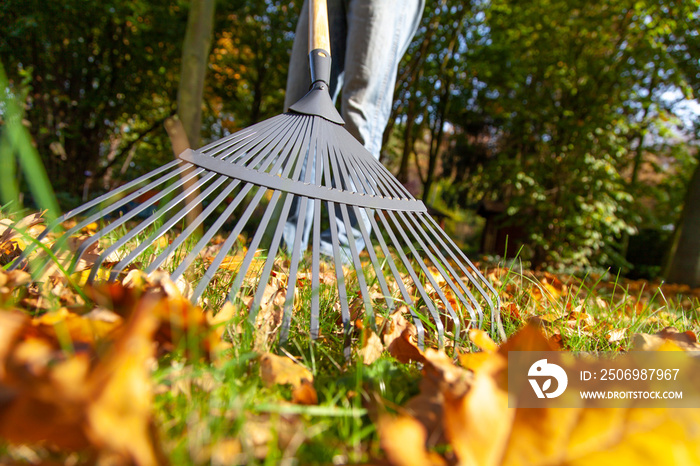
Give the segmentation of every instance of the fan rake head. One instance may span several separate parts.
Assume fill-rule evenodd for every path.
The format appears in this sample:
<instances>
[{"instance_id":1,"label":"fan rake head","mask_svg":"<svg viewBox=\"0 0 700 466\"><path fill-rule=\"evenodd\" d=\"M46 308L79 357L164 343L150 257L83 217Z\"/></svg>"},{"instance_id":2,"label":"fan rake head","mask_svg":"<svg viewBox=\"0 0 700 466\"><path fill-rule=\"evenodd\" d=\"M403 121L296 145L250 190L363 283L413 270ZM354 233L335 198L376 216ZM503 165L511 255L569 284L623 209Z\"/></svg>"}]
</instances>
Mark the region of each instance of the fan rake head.
<instances>
[{"instance_id":1,"label":"fan rake head","mask_svg":"<svg viewBox=\"0 0 700 466\"><path fill-rule=\"evenodd\" d=\"M285 270L288 274L280 338L283 344L287 340L294 309L309 309L311 338L318 337L321 312L332 312L339 305L346 336L359 306L372 324L377 309L389 313L405 303L417 328L418 343L423 344L426 327L433 329L441 346L446 332L459 342L468 328L481 327L486 307L495 325L500 328L497 292L431 217L424 204L415 198L338 123L324 117L289 111L196 150L187 150L176 160L71 211L48 226L39 239L60 228L62 223L75 218L75 224L54 242L54 253L67 246L69 238L94 222L105 222L103 227L83 241L75 253L64 258L63 266L70 274L86 253L99 245L104 248L91 266L88 280L104 279L113 280L135 266L150 273L164 267L175 282L184 276L193 285L189 295L193 302L221 302L221 283L225 281L229 301L251 293L250 320L254 321L267 285L279 256L288 254ZM311 287L310 297L294 291L302 277ZM293 240L283 241L285 225L292 225ZM322 236L330 238L331 247L322 251ZM322 274L326 296L321 309ZM221 265L226 265L227 279L221 279ZM244 232L249 233L248 244L240 244ZM329 287L327 277L332 273L335 281Z\"/></svg>"}]
</instances>

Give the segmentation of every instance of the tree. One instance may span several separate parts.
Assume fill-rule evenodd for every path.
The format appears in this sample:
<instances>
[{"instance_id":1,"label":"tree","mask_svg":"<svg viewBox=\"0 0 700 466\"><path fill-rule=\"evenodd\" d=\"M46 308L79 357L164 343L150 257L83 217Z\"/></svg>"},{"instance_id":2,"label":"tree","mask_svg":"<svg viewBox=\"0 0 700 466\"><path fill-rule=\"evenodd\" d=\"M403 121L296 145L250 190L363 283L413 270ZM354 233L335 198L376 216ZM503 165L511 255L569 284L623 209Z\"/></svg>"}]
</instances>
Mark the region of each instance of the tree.
<instances>
[{"instance_id":1,"label":"tree","mask_svg":"<svg viewBox=\"0 0 700 466\"><path fill-rule=\"evenodd\" d=\"M671 249L669 255L669 261L666 273L666 281L680 283L695 287L700 287L700 163L698 163L688 186L682 213L677 224ZM668 46L675 61L679 72L683 77L687 86L685 90L687 95L700 96L700 64L697 59L700 48L700 38L697 33L700 26L700 2L694 1L688 5L683 21L679 21L674 29L673 40ZM695 138L697 142L700 127L700 121L695 120Z\"/></svg>"},{"instance_id":2,"label":"tree","mask_svg":"<svg viewBox=\"0 0 700 466\"><path fill-rule=\"evenodd\" d=\"M79 195L91 176L127 159L134 142L154 132L173 111L182 39L185 28L186 3L162 0L125 2L116 0L89 2L74 0L47 2L39 0L6 0L0 4L0 58L5 64L9 79L19 83L21 73L30 72L31 78L27 106L27 117L32 135L49 173L58 174L54 179L56 190Z\"/></svg>"},{"instance_id":3,"label":"tree","mask_svg":"<svg viewBox=\"0 0 700 466\"><path fill-rule=\"evenodd\" d=\"M618 241L642 220L637 211L643 207L634 196L639 189L637 175L645 153L668 148L641 146L647 132L668 116L661 95L670 87L683 85L669 47L675 25L683 21L685 11L678 3L652 0L630 3L545 0L524 3L510 0L473 1L457 36L457 47L449 48L453 28L449 14L459 13L459 7L443 0L435 10L448 19L434 29L432 51L426 54L423 77L401 92L407 102L396 107L418 108L416 121L404 125L426 131L431 142L438 142L447 126L458 139L440 146L429 144L427 172L442 164L442 184L451 191L448 197L464 207L466 198L497 200L507 205L506 220L526 230L534 266L573 263L624 263ZM415 136L407 131L403 151L410 154ZM445 67L439 67L448 52L456 57ZM424 188L429 189L435 178L423 175Z\"/></svg>"},{"instance_id":4,"label":"tree","mask_svg":"<svg viewBox=\"0 0 700 466\"><path fill-rule=\"evenodd\" d=\"M689 184L684 210L676 230L675 240L671 249L669 268L666 274L666 280L672 283L679 283L686 284L692 287L700 287L700 165L699 163Z\"/></svg>"},{"instance_id":5,"label":"tree","mask_svg":"<svg viewBox=\"0 0 700 466\"><path fill-rule=\"evenodd\" d=\"M199 147L204 86L210 51L216 0L192 0L188 17L187 28L184 41L182 63L177 97L178 115L183 124L191 148Z\"/></svg>"}]
</instances>

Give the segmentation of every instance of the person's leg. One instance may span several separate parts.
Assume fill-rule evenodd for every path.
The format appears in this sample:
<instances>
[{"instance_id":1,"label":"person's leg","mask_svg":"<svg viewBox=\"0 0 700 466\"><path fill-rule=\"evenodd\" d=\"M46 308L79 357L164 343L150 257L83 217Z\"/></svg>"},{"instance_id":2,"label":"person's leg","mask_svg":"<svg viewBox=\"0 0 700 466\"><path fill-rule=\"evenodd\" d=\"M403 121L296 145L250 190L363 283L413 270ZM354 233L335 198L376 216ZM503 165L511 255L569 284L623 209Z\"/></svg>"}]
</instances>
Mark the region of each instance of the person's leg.
<instances>
[{"instance_id":1,"label":"person's leg","mask_svg":"<svg viewBox=\"0 0 700 466\"><path fill-rule=\"evenodd\" d=\"M424 0L350 0L347 15L347 42L344 72L342 76L342 99L341 114L346 123L345 127L375 158L379 158L384 130L390 116L399 62L407 49L419 25L425 3ZM364 250L365 244L355 216L351 214L352 236L355 240L358 251ZM350 239L341 218L337 217L339 240L349 258L348 243ZM363 208L359 213L367 232L371 232L371 225L366 212ZM322 240L329 241L331 235L324 233Z\"/></svg>"},{"instance_id":2,"label":"person's leg","mask_svg":"<svg viewBox=\"0 0 700 466\"><path fill-rule=\"evenodd\" d=\"M372 155L379 159L383 134L390 116L398 68L400 61L418 28L425 4L425 0L352 0L349 4L348 18L347 45L345 56L344 81L342 91L342 115L346 123L346 129L362 143Z\"/></svg>"}]
</instances>

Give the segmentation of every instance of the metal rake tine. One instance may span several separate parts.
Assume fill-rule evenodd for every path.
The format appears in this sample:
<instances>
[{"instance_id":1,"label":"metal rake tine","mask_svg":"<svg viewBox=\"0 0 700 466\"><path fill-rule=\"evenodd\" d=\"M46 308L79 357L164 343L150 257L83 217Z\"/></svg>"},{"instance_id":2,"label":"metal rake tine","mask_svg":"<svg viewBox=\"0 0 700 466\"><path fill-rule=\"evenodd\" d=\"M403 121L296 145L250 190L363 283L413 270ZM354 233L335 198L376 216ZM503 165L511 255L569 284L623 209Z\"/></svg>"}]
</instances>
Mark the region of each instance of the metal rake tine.
<instances>
[{"instance_id":1,"label":"metal rake tine","mask_svg":"<svg viewBox=\"0 0 700 466\"><path fill-rule=\"evenodd\" d=\"M347 360L351 356L349 343L350 331L350 315L348 299L346 291L344 276L338 238L337 224L334 220L335 208L334 202L330 201L326 201L327 209L329 217L329 227L333 252L334 264L336 275L338 291L338 298L341 309L341 314L344 330L344 354ZM324 156L323 160L324 178L326 186L332 186L329 163L329 154L326 152L322 152Z\"/></svg>"},{"instance_id":2,"label":"metal rake tine","mask_svg":"<svg viewBox=\"0 0 700 466\"><path fill-rule=\"evenodd\" d=\"M280 191L274 190L270 201L261 220L257 230L252 240L247 253L236 276L229 292L229 300L233 300L238 293L243 280L252 261L255 253L264 235L266 229L274 212L277 203L282 193ZM299 153L300 146L295 145L295 149L292 149L289 154L288 161L285 165L281 176L286 178L289 174L292 168L294 168L293 179L298 179L300 175L302 167L302 163L295 163L299 159L293 156ZM249 319L253 324L258 310L260 300L263 294L259 291L255 297L249 313ZM286 218L288 214L294 195L285 195L285 202L283 206L283 212L279 219ZM275 258L273 257L271 262L268 258L264 267L263 276L260 281L266 283ZM271 251L268 256L273 256L279 245L282 233L282 229L278 228L273 238L273 244L275 251ZM306 142L306 136L301 140ZM305 147L303 142L300 147Z\"/></svg>"},{"instance_id":3,"label":"metal rake tine","mask_svg":"<svg viewBox=\"0 0 700 466\"><path fill-rule=\"evenodd\" d=\"M368 213L368 217L378 242L397 282L401 283L400 290L404 299L408 304L412 304L412 299L407 291L406 291L392 257L380 232L380 230L372 213L369 209L365 209ZM355 168L352 164L347 162L346 157L340 157L339 160L343 161L350 174L357 185L363 186L366 194L382 196L386 193L378 191L378 183L367 176L367 172L363 172L364 176L360 176L360 171ZM375 261L376 255L371 247L368 247L368 252L373 261L378 279L384 282L383 292L388 292L388 285L387 287L382 273L380 273L381 267L378 267ZM371 241L366 236L363 223L359 222L366 244L371 245ZM387 302L390 308L394 307L388 302ZM357 205L352 207L357 210ZM390 297L390 292L386 295ZM349 158L355 156L351 155Z\"/></svg>"},{"instance_id":4,"label":"metal rake tine","mask_svg":"<svg viewBox=\"0 0 700 466\"><path fill-rule=\"evenodd\" d=\"M319 335L319 330L320 324L319 320L320 308L320 245L321 223L321 212L322 204L321 200L312 200L314 207L313 227L312 264L312 294L310 314L310 328L311 338L315 340ZM326 150L325 156L317 150L316 155L316 159L315 184L320 187L322 182L322 177L325 171L325 164L328 159L326 145L325 149L321 147L321 151Z\"/></svg>"},{"instance_id":5,"label":"metal rake tine","mask_svg":"<svg viewBox=\"0 0 700 466\"><path fill-rule=\"evenodd\" d=\"M383 272L373 248L371 239L362 219L362 215L359 207L351 205L355 216L369 256L374 269L377 280L384 295L387 306L390 311L394 309L393 300L387 284L384 278ZM344 155L338 154L336 148L336 155L342 176L347 179L350 178L352 183L355 187L360 186L364 189L365 194L370 195L374 195L370 187L366 185L363 179L359 178L346 161ZM370 209L362 208L362 210L369 219L373 217L373 213Z\"/></svg>"},{"instance_id":6,"label":"metal rake tine","mask_svg":"<svg viewBox=\"0 0 700 466\"><path fill-rule=\"evenodd\" d=\"M230 146L225 148L218 152L217 158L226 161L235 165L245 166L249 164L255 165L262 162L267 159L275 159L278 153L273 150L263 150L269 147L273 149L277 147L280 141L286 141L285 137L296 130L300 123L298 120L291 120L288 118L278 118L276 124L267 128L259 134L254 134L241 141L234 141ZM208 154L199 150L197 152L208 155L212 154Z\"/></svg>"},{"instance_id":7,"label":"metal rake tine","mask_svg":"<svg viewBox=\"0 0 700 466\"><path fill-rule=\"evenodd\" d=\"M412 224L415 228L414 232L419 232L421 236L415 236L422 248L429 254L429 258L434 265L446 281L452 291L463 303L467 308L472 319L476 319L474 306L479 314L479 320L481 325L482 312L478 303L471 293L461 281L458 274L454 270L450 264L448 259L443 255L441 250L437 247L426 233L420 222L412 215L408 215L405 213L400 213L404 222ZM462 291L458 290L456 285L451 277L460 284ZM471 301L469 303L462 293L466 293ZM449 274L444 270L446 267ZM438 261L434 256L437 255Z\"/></svg>"},{"instance_id":8,"label":"metal rake tine","mask_svg":"<svg viewBox=\"0 0 700 466\"><path fill-rule=\"evenodd\" d=\"M241 182L234 179L219 194L177 237L153 260L146 270L147 275L157 269L167 258L173 252L189 238L204 222L226 199ZM118 271L120 271L130 262L124 259L112 269ZM218 231L218 228L213 230L214 232Z\"/></svg>"},{"instance_id":9,"label":"metal rake tine","mask_svg":"<svg viewBox=\"0 0 700 466\"><path fill-rule=\"evenodd\" d=\"M377 232L375 236L381 248L392 273L397 283L397 285L404 301L409 306L413 304L413 299L406 289L400 274L396 266L391 253L383 237L380 232L381 231L374 216L369 216L373 231Z\"/></svg>"},{"instance_id":10,"label":"metal rake tine","mask_svg":"<svg viewBox=\"0 0 700 466\"><path fill-rule=\"evenodd\" d=\"M313 226L312 267L312 291L310 323L310 330L311 338L315 340L319 335L319 330L320 324L319 320L320 308L320 236L321 210L322 204L320 200L313 200L314 208ZM320 176L320 169L318 175Z\"/></svg>"},{"instance_id":11,"label":"metal rake tine","mask_svg":"<svg viewBox=\"0 0 700 466\"><path fill-rule=\"evenodd\" d=\"M460 268L468 279L477 289L484 298L491 312L491 317L492 325L495 325L501 339L506 340L505 330L503 329L500 311L500 297L498 293L491 284L465 254L456 247L456 252L465 263L472 269L472 273L466 270L461 262L457 262ZM432 217L428 217L433 226L434 230L438 232L449 241L449 238L443 230L439 226ZM479 282L472 277L475 275L487 287L494 297L496 301L495 306L492 300L488 299L488 295Z\"/></svg>"},{"instance_id":12,"label":"metal rake tine","mask_svg":"<svg viewBox=\"0 0 700 466\"><path fill-rule=\"evenodd\" d=\"M405 288L405 287L389 250L381 234L378 226L371 212L367 215L378 242L382 250L393 275L397 281L397 285L400 284L399 289L405 302L409 305L414 302ZM369 177L365 178L357 176L353 177L364 186L366 194L382 196L386 193L379 190L379 184ZM391 299L391 295L388 291L388 287L381 271L381 267L377 267L376 255L371 247L367 249L375 267L380 284L384 293ZM394 306L387 300L390 310ZM371 241L369 241L365 238L366 243L371 245ZM353 164L346 163L349 169ZM362 228L363 236L365 235L364 228ZM361 221L360 226L364 227ZM358 208L354 205L353 208Z\"/></svg>"},{"instance_id":13,"label":"metal rake tine","mask_svg":"<svg viewBox=\"0 0 700 466\"><path fill-rule=\"evenodd\" d=\"M197 302L213 278L216 272L231 248L248 220L260 202L264 194L268 190L265 188L259 188L250 203L245 210L233 230L222 245L221 249L207 269L202 277L191 298L192 302ZM184 273L183 263L171 276L178 277Z\"/></svg>"},{"instance_id":14,"label":"metal rake tine","mask_svg":"<svg viewBox=\"0 0 700 466\"><path fill-rule=\"evenodd\" d=\"M190 266L200 252L223 225L253 186L247 183L235 198L227 207L208 231L200 240L189 255L185 259L172 275L176 280ZM295 143L287 146L289 148L284 151L280 152L276 158L269 158L267 163L276 162L271 171L275 172L280 169L287 159L300 144L298 137ZM238 231L235 235L231 234L229 237L238 235L252 213L252 210L246 209L245 221L239 221L234 231ZM221 248L225 252L218 263L221 263L232 244L227 241L223 245L229 244L228 248ZM259 199L253 203L257 206ZM289 123L289 117L285 120ZM240 180L235 181L240 183Z\"/></svg>"},{"instance_id":15,"label":"metal rake tine","mask_svg":"<svg viewBox=\"0 0 700 466\"><path fill-rule=\"evenodd\" d=\"M252 239L247 252L238 271L228 294L228 300L233 301L240 290L240 288L265 233L266 228L269 223L278 202L282 194L281 191L274 190L268 205L257 229ZM254 320L257 313L252 307L249 314L249 321L254 324Z\"/></svg>"},{"instance_id":16,"label":"metal rake tine","mask_svg":"<svg viewBox=\"0 0 700 466\"><path fill-rule=\"evenodd\" d=\"M387 180L387 173L381 170L382 166L374 166L365 162L360 158L356 158L356 162L360 165L366 168L368 173L373 173L378 176ZM445 277L446 281L455 294L466 306L469 310L471 315L475 318L471 305L467 302L462 294L456 289L453 281L441 270L441 274ZM396 189L392 188L391 184L387 185L377 183L376 187L381 188L382 194L387 194L391 196L400 196ZM471 298L473 303L478 307L476 301L466 287L462 284L460 280L457 280L465 291ZM443 300L446 304L446 308L451 315L454 322L458 316L451 311L451 307L447 301ZM406 215L413 219L412 213L398 212L402 216ZM424 232L418 223L413 225L420 232ZM440 269L440 264L433 258L432 262ZM435 249L439 255L444 259L439 250ZM453 276L458 279L458 275L454 272ZM426 249L424 244L421 243L423 248ZM449 268L449 263L446 263ZM408 193L404 190L406 194Z\"/></svg>"},{"instance_id":17,"label":"metal rake tine","mask_svg":"<svg viewBox=\"0 0 700 466\"><path fill-rule=\"evenodd\" d=\"M395 212L387 212L392 219L399 230L400 235L404 238L405 242L411 251L421 270L434 289L438 296L445 306L445 308L452 320L455 326L455 336L457 336L461 328L461 322L455 311L449 301L425 263L421 260L421 256L416 249L412 241L408 238L406 229L402 227L395 215L399 215L404 221L405 226L404 212L399 211ZM421 245L422 250L432 255L425 247L413 231L413 237L418 240ZM435 263L434 256L430 260Z\"/></svg>"},{"instance_id":18,"label":"metal rake tine","mask_svg":"<svg viewBox=\"0 0 700 466\"><path fill-rule=\"evenodd\" d=\"M127 213L96 232L91 236L82 242L70 261L71 265L66 268L71 274L86 251L101 238L125 224L126 222L157 203L161 199L169 194L178 188L193 176L202 169L191 171L187 178L183 177L172 185L169 188L150 198L147 201L132 209ZM100 212L82 222L72 229L67 231L62 238L64 242L69 240L75 229L86 223L89 220L94 221L98 217L104 216L105 212ZM54 246L56 248L61 247L61 243L57 242ZM114 212L110 205L110 209L107 213ZM94 277L92 271L90 276Z\"/></svg>"},{"instance_id":19,"label":"metal rake tine","mask_svg":"<svg viewBox=\"0 0 700 466\"><path fill-rule=\"evenodd\" d=\"M337 225L332 217L329 226L331 234L331 239L335 265L336 276L338 284L338 296L341 308L341 315L344 329L345 339L345 348L344 352L346 358L350 358L349 340L348 340L350 332L351 322L348 299L345 286L343 267L338 240L338 236ZM334 215L335 211L335 207L333 201L327 201L327 206L330 216Z\"/></svg>"},{"instance_id":20,"label":"metal rake tine","mask_svg":"<svg viewBox=\"0 0 700 466\"><path fill-rule=\"evenodd\" d=\"M267 283L275 261L277 251L280 245L283 232L281 221L276 228L268 251L268 255L262 270L259 276L258 287L249 311L249 319L253 323L259 311L262 298L265 291L264 284ZM248 257L251 253L250 259L251 263L255 253L253 247L257 248L261 240L264 233L264 228L260 228L256 233L251 243L251 246L238 273L238 275L245 277L249 264L247 261ZM273 195L273 199L279 199L283 194L285 198L279 219L287 217L294 197L294 194L283 193L279 191L275 191ZM267 208L270 212L270 216L264 215L265 226L268 224L278 200L271 200ZM239 290L235 285L238 280L237 276L229 294L229 299L233 301Z\"/></svg>"},{"instance_id":21,"label":"metal rake tine","mask_svg":"<svg viewBox=\"0 0 700 466\"><path fill-rule=\"evenodd\" d=\"M282 323L279 340L281 346L285 345L288 339L291 322L298 264L300 260L301 250L301 239L303 232L305 217L304 215L298 215L293 248L288 279L288 285L285 300ZM308 197L301 197L299 205L300 212L305 212L308 200ZM282 214L279 218L286 218ZM278 225L277 230L282 231Z\"/></svg>"},{"instance_id":22,"label":"metal rake tine","mask_svg":"<svg viewBox=\"0 0 700 466\"><path fill-rule=\"evenodd\" d=\"M290 329L294 298L298 269L301 256L301 243L306 215L303 215L306 211L309 198L302 196L299 203L299 213L296 227L288 280L288 284L283 313L282 323L279 341L283 347L287 342ZM312 173L319 174L321 173L316 161L320 161L319 148L314 134L319 130L320 125L314 124L311 130L311 134L310 138L311 144L307 146L304 168L304 182L310 184ZM277 227L279 231L285 227L282 224ZM280 219L288 218L284 215L281 215Z\"/></svg>"},{"instance_id":23,"label":"metal rake tine","mask_svg":"<svg viewBox=\"0 0 700 466\"><path fill-rule=\"evenodd\" d=\"M193 199L189 200L178 213L169 219L155 232L150 237L143 241L115 266L111 269L110 280L114 280L125 266L131 262L180 221L197 206L220 186L230 179L224 176L220 176L204 191L200 193ZM233 189L229 186L217 196L213 202L202 212L198 216L185 230L178 235L174 242L179 245L195 231L197 226L201 224L206 216L201 215L206 212L210 212L220 204ZM101 264L104 258L133 238L124 239L130 235L126 235L108 249L101 255L96 264ZM175 249L169 246L164 249L169 252ZM234 182L228 185L235 185L239 183Z\"/></svg>"},{"instance_id":24,"label":"metal rake tine","mask_svg":"<svg viewBox=\"0 0 700 466\"><path fill-rule=\"evenodd\" d=\"M407 189L378 161L371 157L361 157L356 154L367 152L360 143L351 135L347 131L336 129L340 139L342 147L349 147L355 149L347 151L351 160L357 165L366 167L367 173L375 173L373 179L378 180L383 179L385 185L393 187L396 192L403 194L395 196L408 199L413 197Z\"/></svg>"},{"instance_id":25,"label":"metal rake tine","mask_svg":"<svg viewBox=\"0 0 700 466\"><path fill-rule=\"evenodd\" d=\"M420 285L420 280L412 266L411 262L403 251L401 247L397 247L400 243L382 211L378 211L378 215L384 227L384 231L388 233L393 244L397 245L396 250L401 260L416 286L416 289L427 307L433 318L436 327L438 331L438 343L441 348L443 345L444 327L438 313L426 291L422 285ZM420 259L417 255L417 253L406 237L400 225L399 226L393 218L392 219L403 239L405 244L409 247L420 264ZM391 211L387 211L387 215L391 215Z\"/></svg>"},{"instance_id":26,"label":"metal rake tine","mask_svg":"<svg viewBox=\"0 0 700 466\"><path fill-rule=\"evenodd\" d=\"M457 287L453 280L458 281L466 293L471 295L452 268L447 260L439 249L427 238L428 244L426 244L421 237L425 232L421 227L420 223L412 222L414 227L414 237L418 242L422 250L427 254L430 261L445 281L454 294L468 310L471 320L476 320L476 316L472 305ZM452 318L455 325L455 340L459 339L462 319L457 313L457 309L453 309L445 293L441 288L437 288L436 292L445 305L448 312ZM404 223L407 225L413 220L413 216L403 212L398 212ZM481 320L482 314L479 307L479 326L481 326ZM453 274L451 275L445 272L445 267Z\"/></svg>"},{"instance_id":27,"label":"metal rake tine","mask_svg":"<svg viewBox=\"0 0 700 466\"><path fill-rule=\"evenodd\" d=\"M159 180L168 180L178 175L180 171L195 166L179 161L174 161L142 176L123 186L101 196L83 205L72 210L55 220L42 231L37 237L37 243L42 240L65 221L84 212L89 210L102 203L106 200L116 196L140 184L151 177L155 174L159 174L172 168L182 165L176 172L171 172L167 175L139 189L133 193L114 204L110 205L110 209L106 212L111 212L126 204L164 181ZM52 248L53 253L57 251L65 245L71 235L93 222L100 219L104 216L102 210L63 233L61 237L57 239ZM22 259L27 257L38 246L33 243L27 246L20 256L18 260L14 262L10 269L11 270L18 266ZM40 271L44 269L45 264L40 267Z\"/></svg>"},{"instance_id":28,"label":"metal rake tine","mask_svg":"<svg viewBox=\"0 0 700 466\"><path fill-rule=\"evenodd\" d=\"M220 147L224 145L229 144L233 141L241 141L254 136L259 133L264 132L275 125L279 124L284 115L278 115L251 126L240 130L228 136L212 142L197 149L199 152L204 153L214 152L215 153L220 152Z\"/></svg>"},{"instance_id":29,"label":"metal rake tine","mask_svg":"<svg viewBox=\"0 0 700 466\"><path fill-rule=\"evenodd\" d=\"M444 256L439 247L432 242L431 235L439 242L442 247L452 258L454 263L467 275L471 282L474 280L469 278L469 274L460 262L453 250L459 249L452 243L453 248L448 247L444 240L437 234L443 229L435 230L428 219L433 220L430 216L426 214L421 217L422 223L426 228L419 228L428 243L436 252L444 265L469 299L474 309L479 315L479 327L483 318L483 311L478 301L460 278L459 275L450 264L450 260ZM419 222L418 217L411 220L416 224ZM473 320L475 317L474 313L470 310L471 316ZM459 297L459 292L454 289L453 290Z\"/></svg>"},{"instance_id":30,"label":"metal rake tine","mask_svg":"<svg viewBox=\"0 0 700 466\"><path fill-rule=\"evenodd\" d=\"M193 194L202 186L215 177L216 173L209 173L202 178L196 181L183 192L170 201L164 206L160 208L118 240L102 253L96 262L89 275L88 282L93 281L102 262L113 252L117 250L147 228L162 218L175 207L185 201L184 208L179 211L183 215L172 224L174 224L187 214L185 213L195 207L191 203L187 203L188 197ZM193 178L188 178L175 184L169 188L150 199L149 202L142 205L130 212L119 220L112 223L98 232L90 238L90 244L122 225L131 218L152 205L154 205L161 199L174 190L184 185ZM86 248L85 242L78 251L77 257L80 258ZM168 230L161 229L155 233L159 233L158 237ZM201 194L195 199L200 199ZM177 213L174 218L178 218ZM168 225L167 221L164 225Z\"/></svg>"},{"instance_id":31,"label":"metal rake tine","mask_svg":"<svg viewBox=\"0 0 700 466\"><path fill-rule=\"evenodd\" d=\"M353 231L353 227L350 221L346 204L339 204L341 215L345 230L346 236L357 278L365 309L365 313L373 329L377 329L371 303L369 296L369 291L359 255ZM353 185L351 180L344 178L342 171L339 168L338 160L339 156L336 150L329 151L330 161L333 170L334 178L337 186L341 186L346 190L351 191L356 189ZM358 218L356 222L361 223L361 218ZM329 149L333 146L329 142ZM333 223L333 218L330 222Z\"/></svg>"},{"instance_id":32,"label":"metal rake tine","mask_svg":"<svg viewBox=\"0 0 700 466\"><path fill-rule=\"evenodd\" d=\"M168 230L214 190L225 181L231 179L225 175L219 177L204 193L199 195L196 199L190 200L183 210L180 211L177 216L170 220L153 235L135 250L115 267L117 274L121 270L144 250L154 241ZM171 247L164 251L165 257L158 262L161 263L166 259L164 258L195 231L197 226L201 224L205 219L233 190L241 182L238 180L234 180L193 222L187 229L180 234ZM266 155L259 153L257 159L263 159ZM267 165L273 161L270 156ZM110 278L116 277L113 271Z\"/></svg>"},{"instance_id":33,"label":"metal rake tine","mask_svg":"<svg viewBox=\"0 0 700 466\"><path fill-rule=\"evenodd\" d=\"M263 167L267 167L283 153L289 155L289 151L285 151L287 142L298 136L301 128L305 128L308 122L306 117L298 118L288 117L287 123L282 130L277 132L273 138L269 139L260 138L254 146L257 150L253 153L259 155L255 158L249 157L242 157L236 160L234 164L250 168L254 168L259 165ZM264 168L258 167L258 171Z\"/></svg>"},{"instance_id":34,"label":"metal rake tine","mask_svg":"<svg viewBox=\"0 0 700 466\"><path fill-rule=\"evenodd\" d=\"M271 271L274 264L276 254L281 242L284 226L282 219L287 219L291 208L292 202L296 196L292 194L286 193L284 203L279 218L280 220L276 226L270 246L267 259L259 279L259 283L267 283ZM249 318L253 321L257 315L264 291L263 287L259 286L250 309L250 314ZM291 179L299 181L301 177L302 171L306 164L297 157L295 164L289 163L295 167ZM293 273L294 278L290 283L288 279L288 295L291 290L293 296L294 285L297 273ZM311 156L311 150L304 145L305 151L304 160L309 160ZM299 265L293 262L290 265L290 279L292 267L296 268ZM311 134L313 137L315 130L314 125L312 125ZM299 229L297 231L295 242L298 237L300 242ZM300 247L295 249L293 254L298 254ZM302 198L305 209L306 198ZM302 220L304 216L300 215L298 220ZM301 208L299 212L305 212ZM272 208L272 203L268 208ZM286 311L284 317L286 317Z\"/></svg>"},{"instance_id":35,"label":"metal rake tine","mask_svg":"<svg viewBox=\"0 0 700 466\"><path fill-rule=\"evenodd\" d=\"M186 257L171 275L173 280L177 280L199 255L199 254L220 229L233 212L243 200L254 186L249 184L242 187L234 199L228 204L226 208L211 227L207 229L207 233L204 234ZM167 257L162 253L149 267L146 272L151 274ZM234 242L243 227L243 224L239 230L234 230L228 237ZM252 214L254 209L250 207L248 215Z\"/></svg>"},{"instance_id":36,"label":"metal rake tine","mask_svg":"<svg viewBox=\"0 0 700 466\"><path fill-rule=\"evenodd\" d=\"M254 197L245 210L219 252L207 269L202 279L196 288L192 298L193 302L196 302L215 275L216 271L233 245L236 238L250 218L252 214L262 198L267 189L259 188ZM278 158L273 169L275 171L279 169L285 161L291 158L291 154L295 153L303 143L304 137L298 137L294 145L289 145L286 154ZM174 277L183 273L186 268L182 264L173 274ZM283 176L285 176L291 168L292 164L287 163L284 170ZM190 258L191 254L188 258L190 262L194 260L194 257ZM250 189L251 185L247 184L245 189Z\"/></svg>"}]
</instances>

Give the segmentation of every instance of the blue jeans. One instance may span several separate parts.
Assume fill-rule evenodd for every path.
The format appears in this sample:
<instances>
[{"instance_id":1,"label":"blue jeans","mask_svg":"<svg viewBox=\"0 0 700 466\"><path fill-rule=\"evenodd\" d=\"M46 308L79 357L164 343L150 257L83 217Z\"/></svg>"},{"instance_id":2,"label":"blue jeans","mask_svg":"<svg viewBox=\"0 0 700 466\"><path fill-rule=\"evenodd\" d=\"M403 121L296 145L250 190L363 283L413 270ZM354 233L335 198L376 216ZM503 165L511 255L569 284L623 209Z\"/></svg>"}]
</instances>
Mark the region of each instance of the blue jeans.
<instances>
[{"instance_id":1,"label":"blue jeans","mask_svg":"<svg viewBox=\"0 0 700 466\"><path fill-rule=\"evenodd\" d=\"M375 158L379 158L384 131L391 113L393 95L399 63L418 28L426 0L327 0L328 6L332 63L329 90L334 102L341 96L341 115L345 121L345 127ZM305 0L298 24L290 62L285 101L285 109L300 99L308 92L311 82L308 60L308 5ZM283 239L290 250L295 236L299 209L296 199L285 225ZM344 224L338 214L336 218L341 249L344 253L343 261L350 262L349 240ZM304 229L302 236L302 249L306 249L312 225L313 202L308 202L306 207ZM351 214L352 234L359 252L365 245L355 217ZM332 256L331 236L329 231L323 231L321 237L321 252ZM365 210L361 208L360 215L367 232L372 229Z\"/></svg>"}]
</instances>

